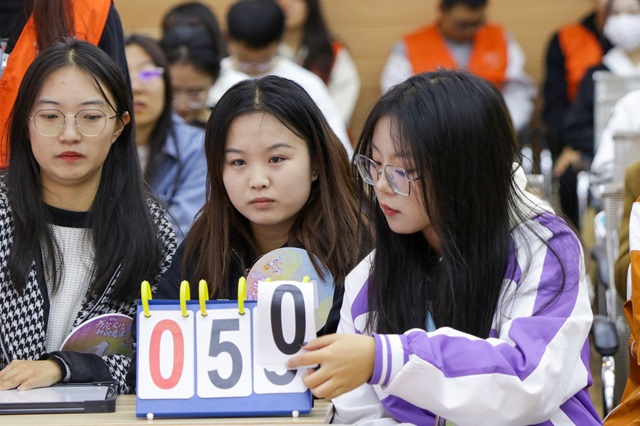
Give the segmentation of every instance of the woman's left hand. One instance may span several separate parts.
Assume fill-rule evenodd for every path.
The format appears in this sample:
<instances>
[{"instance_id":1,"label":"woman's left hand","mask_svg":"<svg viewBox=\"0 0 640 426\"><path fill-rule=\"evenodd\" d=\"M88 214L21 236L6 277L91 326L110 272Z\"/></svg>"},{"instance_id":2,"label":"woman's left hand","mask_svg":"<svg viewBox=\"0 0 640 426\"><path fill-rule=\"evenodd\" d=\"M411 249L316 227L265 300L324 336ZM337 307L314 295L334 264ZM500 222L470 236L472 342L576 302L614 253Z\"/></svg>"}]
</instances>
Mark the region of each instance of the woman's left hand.
<instances>
[{"instance_id":1,"label":"woman's left hand","mask_svg":"<svg viewBox=\"0 0 640 426\"><path fill-rule=\"evenodd\" d=\"M309 352L291 358L288 362L288 367L293 368L304 366L318 365L317 369L311 369L303 376L303 380L316 397L331 399L354 389L370 380L373 373L375 357L375 341L373 337L353 334L334 334L319 337L301 348Z\"/></svg>"},{"instance_id":2,"label":"woman's left hand","mask_svg":"<svg viewBox=\"0 0 640 426\"><path fill-rule=\"evenodd\" d=\"M62 377L62 373L57 363L52 360L33 361L15 360L0 371L0 390L17 388L19 390L26 390L30 389L50 386L60 381Z\"/></svg>"}]
</instances>

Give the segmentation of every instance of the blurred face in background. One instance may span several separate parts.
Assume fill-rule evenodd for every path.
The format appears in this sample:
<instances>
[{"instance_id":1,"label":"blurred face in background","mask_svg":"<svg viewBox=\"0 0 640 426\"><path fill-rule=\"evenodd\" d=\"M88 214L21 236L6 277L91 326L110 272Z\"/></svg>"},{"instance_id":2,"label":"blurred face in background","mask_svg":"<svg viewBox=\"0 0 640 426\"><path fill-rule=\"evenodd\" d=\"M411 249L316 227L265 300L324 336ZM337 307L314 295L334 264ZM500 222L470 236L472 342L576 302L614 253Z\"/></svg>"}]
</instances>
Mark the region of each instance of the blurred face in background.
<instances>
[{"instance_id":1,"label":"blurred face in background","mask_svg":"<svg viewBox=\"0 0 640 426\"><path fill-rule=\"evenodd\" d=\"M131 82L134 101L135 123L137 134L146 133L141 130L153 128L161 115L164 107L165 101L164 95L165 91L165 85L162 76L165 70L157 66L149 55L139 46L134 44L126 46L125 50ZM149 141L137 141L138 144L145 144Z\"/></svg>"},{"instance_id":2,"label":"blurred face in background","mask_svg":"<svg viewBox=\"0 0 640 426\"><path fill-rule=\"evenodd\" d=\"M262 48L255 48L242 41L230 40L228 46L234 68L239 71L254 77L267 74L272 70L276 63L277 58L278 42L274 42Z\"/></svg>"},{"instance_id":3,"label":"blurred face in background","mask_svg":"<svg viewBox=\"0 0 640 426\"><path fill-rule=\"evenodd\" d=\"M640 0L615 0L610 3L607 17L603 29L603 33L613 45L623 50L629 55L633 62L638 63L638 53L640 53Z\"/></svg>"},{"instance_id":4,"label":"blurred face in background","mask_svg":"<svg viewBox=\"0 0 640 426\"><path fill-rule=\"evenodd\" d=\"M277 0L278 5L282 8L285 16L285 26L287 31L300 29L304 27L308 16L308 8L306 0Z\"/></svg>"},{"instance_id":5,"label":"blurred face in background","mask_svg":"<svg viewBox=\"0 0 640 426\"><path fill-rule=\"evenodd\" d=\"M475 8L470 8L462 4L458 4L449 8L440 5L440 17L438 23L439 30L444 37L460 43L470 41L474 38L476 33L484 24L486 19L485 14L486 10L486 6Z\"/></svg>"},{"instance_id":6,"label":"blurred face in background","mask_svg":"<svg viewBox=\"0 0 640 426\"><path fill-rule=\"evenodd\" d=\"M624 14L629 14L633 15L640 14L640 1L636 0L613 0L611 3L611 7L609 12L609 16L612 16Z\"/></svg>"},{"instance_id":7,"label":"blurred face in background","mask_svg":"<svg viewBox=\"0 0 640 426\"><path fill-rule=\"evenodd\" d=\"M210 109L206 106L206 102L210 88L216 82L209 74L198 69L189 63L183 62L179 62L170 65L170 73L173 96L173 109L177 113L186 121L190 123L199 122L206 122L210 113Z\"/></svg>"}]
</instances>

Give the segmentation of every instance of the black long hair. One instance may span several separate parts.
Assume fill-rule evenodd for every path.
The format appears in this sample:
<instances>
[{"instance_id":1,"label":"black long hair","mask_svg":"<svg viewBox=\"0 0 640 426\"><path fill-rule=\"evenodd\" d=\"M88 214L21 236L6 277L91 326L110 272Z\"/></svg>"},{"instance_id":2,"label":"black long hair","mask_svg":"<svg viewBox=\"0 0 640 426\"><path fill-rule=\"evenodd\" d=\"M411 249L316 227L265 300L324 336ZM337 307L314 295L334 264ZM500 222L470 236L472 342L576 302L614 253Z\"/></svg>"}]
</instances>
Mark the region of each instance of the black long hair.
<instances>
[{"instance_id":1,"label":"black long hair","mask_svg":"<svg viewBox=\"0 0 640 426\"><path fill-rule=\"evenodd\" d=\"M210 76L214 82L218 79L220 72L220 62L227 54L226 43L221 32L218 21L214 13L207 5L197 2L187 2L176 6L166 13L162 22L162 36L159 44L166 55L169 64L181 63L191 65L200 71Z\"/></svg>"},{"instance_id":2,"label":"black long hair","mask_svg":"<svg viewBox=\"0 0 640 426\"><path fill-rule=\"evenodd\" d=\"M216 41L209 38L207 30L201 26L175 26L167 30L160 41L160 45L165 54L170 65L177 64L182 64L191 65L196 69L210 76L214 83L218 78L220 73L220 60L222 59L216 47Z\"/></svg>"},{"instance_id":3,"label":"black long hair","mask_svg":"<svg viewBox=\"0 0 640 426\"><path fill-rule=\"evenodd\" d=\"M302 45L308 47L308 53L302 65L307 69L315 73L326 83L328 83L334 61L333 40L325 21L319 0L305 0L307 7L307 18L305 23L303 32Z\"/></svg>"},{"instance_id":4,"label":"black long hair","mask_svg":"<svg viewBox=\"0 0 640 426\"><path fill-rule=\"evenodd\" d=\"M470 9L477 9L483 7L487 5L488 0L441 0L441 5L446 9L450 9L456 6L462 6L466 7Z\"/></svg>"},{"instance_id":5,"label":"black long hair","mask_svg":"<svg viewBox=\"0 0 640 426\"><path fill-rule=\"evenodd\" d=\"M228 131L236 118L250 113L264 113L273 117L306 142L311 159L318 172L318 179L312 183L308 201L298 214L289 234L289 242L291 246L304 248L330 270L337 286L343 283L345 275L358 263L360 240L357 236L359 218L358 207L346 152L315 103L304 89L293 81L275 76L267 76L262 78L245 80L230 88L217 103L207 124L205 138L205 150L208 168L207 199L186 240L185 258L195 265L195 277L208 279L211 297L220 298L231 297L225 283L235 251L242 250L241 256L251 259L261 254L253 237L249 222L231 203L222 179Z\"/></svg>"},{"instance_id":6,"label":"black long hair","mask_svg":"<svg viewBox=\"0 0 640 426\"><path fill-rule=\"evenodd\" d=\"M201 28L205 30L207 34L206 38L214 44L210 53L215 55L218 62L227 55L226 42L222 34L218 20L212 9L205 4L196 1L179 4L167 11L162 20L162 39L166 40L166 34L173 29L179 27Z\"/></svg>"},{"instance_id":7,"label":"black long hair","mask_svg":"<svg viewBox=\"0 0 640 426\"><path fill-rule=\"evenodd\" d=\"M13 110L10 131L10 144L11 156L6 179L9 202L13 213L15 233L8 261L8 268L17 292L24 292L32 263L38 254L41 242L48 253L55 253L56 243L48 225L50 218L41 195L42 183L39 166L33 154L30 141L28 118L44 83L54 71L68 67L74 67L90 75L107 103L120 118L133 109L121 71L105 53L88 42L67 38L44 49L29 67L21 84ZM116 272L120 271L113 293L114 299L123 300L134 297L137 288L136 283L157 275L161 256L161 248L147 202L132 127L129 122L112 145L103 166L100 182L89 212L89 224L95 248L94 280L89 290L96 295L102 292ZM55 278L59 266L52 263ZM112 105L109 96L114 100Z\"/></svg>"},{"instance_id":8,"label":"black long hair","mask_svg":"<svg viewBox=\"0 0 640 426\"><path fill-rule=\"evenodd\" d=\"M514 181L513 163L518 157L517 143L510 117L501 95L492 85L477 77L458 71L440 71L417 75L394 87L377 102L367 119L356 152L371 157L373 132L381 119L388 118L391 123L391 136L398 152L407 153L419 181L412 183L441 243L438 251L429 245L422 233L402 235L391 231L374 195L373 187L363 185L363 198L371 212L377 238L375 255L369 285L369 305L376 315L369 315L368 328L381 333L401 333L412 328L425 328L428 310L432 315L437 327L446 326L484 338L488 337L505 277L513 277L516 271L509 267L512 223L524 223L529 216L518 200L520 192Z\"/></svg>"}]
</instances>

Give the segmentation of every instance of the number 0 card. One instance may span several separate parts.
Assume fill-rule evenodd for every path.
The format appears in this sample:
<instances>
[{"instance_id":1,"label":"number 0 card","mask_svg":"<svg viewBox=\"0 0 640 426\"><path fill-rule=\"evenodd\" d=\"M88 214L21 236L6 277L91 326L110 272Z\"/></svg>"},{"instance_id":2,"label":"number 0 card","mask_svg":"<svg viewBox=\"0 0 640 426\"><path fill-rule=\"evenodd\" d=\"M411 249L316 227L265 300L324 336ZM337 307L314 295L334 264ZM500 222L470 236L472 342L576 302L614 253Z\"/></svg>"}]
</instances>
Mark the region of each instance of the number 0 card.
<instances>
[{"instance_id":1,"label":"number 0 card","mask_svg":"<svg viewBox=\"0 0 640 426\"><path fill-rule=\"evenodd\" d=\"M314 288L312 282L272 281L272 282L259 282L256 333L256 346L261 350L256 354L258 365L272 368L285 368L287 360L301 351L301 347L304 343L312 340L316 337L314 315Z\"/></svg>"}]
</instances>

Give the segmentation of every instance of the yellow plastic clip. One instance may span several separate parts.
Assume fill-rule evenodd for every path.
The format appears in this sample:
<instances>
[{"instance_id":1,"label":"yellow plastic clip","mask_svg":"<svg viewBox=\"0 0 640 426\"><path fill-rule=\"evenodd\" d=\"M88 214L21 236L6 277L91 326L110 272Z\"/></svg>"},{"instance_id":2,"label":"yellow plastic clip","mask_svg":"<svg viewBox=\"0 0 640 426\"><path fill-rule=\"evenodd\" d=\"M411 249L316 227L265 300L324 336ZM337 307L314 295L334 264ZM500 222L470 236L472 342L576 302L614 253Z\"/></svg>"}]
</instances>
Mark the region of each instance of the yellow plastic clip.
<instances>
[{"instance_id":1,"label":"yellow plastic clip","mask_svg":"<svg viewBox=\"0 0 640 426\"><path fill-rule=\"evenodd\" d=\"M302 280L303 283L309 283L310 281L310 280L309 276L307 276L305 275Z\"/></svg>"},{"instance_id":2,"label":"yellow plastic clip","mask_svg":"<svg viewBox=\"0 0 640 426\"><path fill-rule=\"evenodd\" d=\"M148 318L151 316L149 308L149 300L152 300L152 296L150 283L146 280L141 283L141 297L144 315Z\"/></svg>"},{"instance_id":3,"label":"yellow plastic clip","mask_svg":"<svg viewBox=\"0 0 640 426\"><path fill-rule=\"evenodd\" d=\"M206 303L209 299L208 287L207 282L203 279L202 278L199 282L199 299L201 315L205 318L207 316Z\"/></svg>"},{"instance_id":4,"label":"yellow plastic clip","mask_svg":"<svg viewBox=\"0 0 640 426\"><path fill-rule=\"evenodd\" d=\"M183 318L184 317L188 317L188 314L186 308L186 301L191 299L190 298L190 287L188 281L184 280L181 282L180 289L180 305Z\"/></svg>"},{"instance_id":5,"label":"yellow plastic clip","mask_svg":"<svg viewBox=\"0 0 640 426\"><path fill-rule=\"evenodd\" d=\"M268 277L263 281L267 282L271 282L272 281L271 277Z\"/></svg>"},{"instance_id":6,"label":"yellow plastic clip","mask_svg":"<svg viewBox=\"0 0 640 426\"><path fill-rule=\"evenodd\" d=\"M245 277L240 277L238 284L238 311L240 315L244 315L245 313L244 301L245 302L247 296L246 279Z\"/></svg>"}]
</instances>

